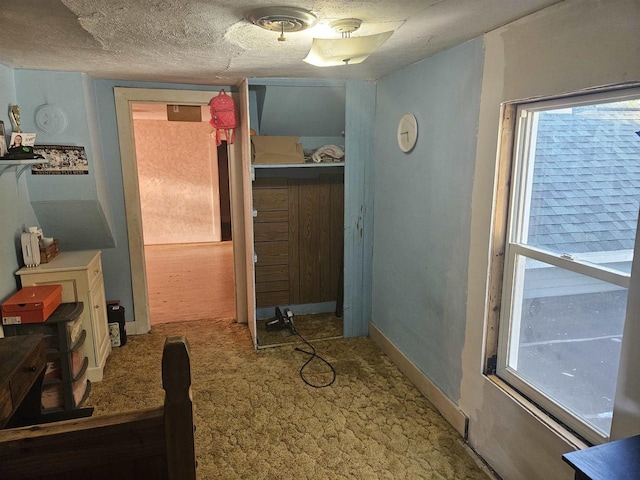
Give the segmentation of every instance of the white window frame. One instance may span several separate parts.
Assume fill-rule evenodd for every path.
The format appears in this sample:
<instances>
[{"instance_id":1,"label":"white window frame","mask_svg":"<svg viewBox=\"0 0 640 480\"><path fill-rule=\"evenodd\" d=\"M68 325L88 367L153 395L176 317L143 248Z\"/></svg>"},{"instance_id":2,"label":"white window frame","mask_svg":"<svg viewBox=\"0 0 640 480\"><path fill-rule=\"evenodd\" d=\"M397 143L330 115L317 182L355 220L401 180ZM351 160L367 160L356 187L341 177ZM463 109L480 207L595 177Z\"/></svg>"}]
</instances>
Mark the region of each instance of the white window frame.
<instances>
[{"instance_id":1,"label":"white window frame","mask_svg":"<svg viewBox=\"0 0 640 480\"><path fill-rule=\"evenodd\" d=\"M521 298L516 298L522 290L520 282L524 279L524 261L517 262L518 258L529 258L628 289L634 270L630 274L586 261L596 259L598 255L582 255L580 259L534 247L520 242L526 235L528 212L524 210L529 204L526 197L531 191L531 186L523 183L532 181L534 175L527 175L534 164L528 160L535 158L535 144L530 143L537 129L534 113L551 110L627 100L640 98L640 87L620 90L518 104L516 111L516 126L514 132L514 148L512 158L511 182L502 286L502 299L500 313L496 374L560 421L592 443L602 443L609 440L610 435L605 435L574 415L520 377L515 370L507 365L507 361L518 348L518 343L510 340L519 338L519 318L511 322L512 315L519 315L519 311L513 311L513 305L520 305ZM627 310L627 319L631 317L631 312ZM618 380L617 389L622 384Z\"/></svg>"}]
</instances>

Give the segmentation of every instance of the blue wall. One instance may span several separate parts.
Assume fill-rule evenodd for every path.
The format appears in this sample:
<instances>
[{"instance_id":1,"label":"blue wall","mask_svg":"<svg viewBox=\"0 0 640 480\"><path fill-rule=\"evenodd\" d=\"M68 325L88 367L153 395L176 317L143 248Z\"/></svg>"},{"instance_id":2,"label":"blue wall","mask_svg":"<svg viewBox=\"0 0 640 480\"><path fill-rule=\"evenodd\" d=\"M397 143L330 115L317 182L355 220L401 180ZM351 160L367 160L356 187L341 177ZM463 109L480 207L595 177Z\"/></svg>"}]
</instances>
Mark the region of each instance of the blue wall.
<instances>
[{"instance_id":1,"label":"blue wall","mask_svg":"<svg viewBox=\"0 0 640 480\"><path fill-rule=\"evenodd\" d=\"M45 235L59 238L61 248L65 250L77 250L114 247L111 216L99 135L97 131L97 121L92 81L83 73L27 70L15 70L16 95L22 114L22 130L37 133L36 144L72 145L84 147L89 161L88 175L41 175L29 176L27 181L33 208ZM61 132L47 133L36 129L34 112L43 104L55 104L66 116L68 124Z\"/></svg>"},{"instance_id":2,"label":"blue wall","mask_svg":"<svg viewBox=\"0 0 640 480\"><path fill-rule=\"evenodd\" d=\"M2 228L0 228L0 302L7 298L17 290L17 283L14 273L22 264L22 259L20 245L20 234L26 227L38 225L31 206L25 180L29 173L23 174L19 182L16 181L16 175L11 167L0 176L0 220ZM0 65L0 121L4 122L5 130L8 135L13 130L8 115L9 106L16 103L14 73L11 68Z\"/></svg>"},{"instance_id":3,"label":"blue wall","mask_svg":"<svg viewBox=\"0 0 640 480\"><path fill-rule=\"evenodd\" d=\"M75 72L61 72L15 69L15 73L17 99L22 115L22 131L36 133L36 144L78 145L84 146L89 160L89 175L58 175L54 176L38 175L31 177L28 182L32 201L65 199L78 200L96 199L96 176L103 173L96 170L92 160L94 156L93 147L90 142L89 125L85 106L87 99L84 94L83 74ZM36 129L34 117L34 113L39 106L45 104L54 104L65 112L68 122L67 128L58 133L48 134Z\"/></svg>"},{"instance_id":4,"label":"blue wall","mask_svg":"<svg viewBox=\"0 0 640 480\"><path fill-rule=\"evenodd\" d=\"M483 64L483 40L476 39L389 75L378 82L375 128L375 160L372 321L414 364L454 401L459 400L462 371L461 356L466 325L466 307L471 205ZM412 153L404 154L398 149L396 139L397 123L404 112L412 112L418 120L418 141Z\"/></svg>"},{"instance_id":5,"label":"blue wall","mask_svg":"<svg viewBox=\"0 0 640 480\"><path fill-rule=\"evenodd\" d=\"M347 84L346 109L346 146L347 158L345 162L345 192L344 271L344 337L368 336L371 317L371 267L373 232L373 189L374 129L376 102L376 84L369 82L350 80Z\"/></svg>"},{"instance_id":6,"label":"blue wall","mask_svg":"<svg viewBox=\"0 0 640 480\"><path fill-rule=\"evenodd\" d=\"M260 111L260 134L265 135L340 137L345 127L345 89L343 85L312 86L270 85L265 87L262 107ZM281 112L288 112L284 116Z\"/></svg>"},{"instance_id":7,"label":"blue wall","mask_svg":"<svg viewBox=\"0 0 640 480\"><path fill-rule=\"evenodd\" d=\"M334 81L327 81L324 86L319 80L307 85L300 79L301 85L295 85L288 79L283 79L283 85L276 85L277 79L270 79L267 85L250 85L250 107L251 127L260 135L287 136L298 136L304 149L314 149L329 144L344 145L346 90L345 85ZM284 116L281 112L288 112Z\"/></svg>"}]
</instances>

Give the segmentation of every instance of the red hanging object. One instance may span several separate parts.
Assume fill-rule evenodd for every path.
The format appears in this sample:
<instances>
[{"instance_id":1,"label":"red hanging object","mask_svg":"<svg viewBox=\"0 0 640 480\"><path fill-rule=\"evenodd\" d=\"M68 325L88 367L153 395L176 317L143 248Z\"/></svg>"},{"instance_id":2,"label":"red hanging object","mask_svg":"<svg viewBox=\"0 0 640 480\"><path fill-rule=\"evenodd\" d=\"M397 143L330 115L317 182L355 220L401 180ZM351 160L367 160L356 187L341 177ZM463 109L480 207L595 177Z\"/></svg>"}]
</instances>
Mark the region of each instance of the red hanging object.
<instances>
[{"instance_id":1,"label":"red hanging object","mask_svg":"<svg viewBox=\"0 0 640 480\"><path fill-rule=\"evenodd\" d=\"M210 124L216 129L216 145L221 146L220 129L226 132L227 143L233 144L235 139L235 129L238 125L237 118L237 114L233 98L222 89L219 94L211 99L209 104L211 116Z\"/></svg>"}]
</instances>

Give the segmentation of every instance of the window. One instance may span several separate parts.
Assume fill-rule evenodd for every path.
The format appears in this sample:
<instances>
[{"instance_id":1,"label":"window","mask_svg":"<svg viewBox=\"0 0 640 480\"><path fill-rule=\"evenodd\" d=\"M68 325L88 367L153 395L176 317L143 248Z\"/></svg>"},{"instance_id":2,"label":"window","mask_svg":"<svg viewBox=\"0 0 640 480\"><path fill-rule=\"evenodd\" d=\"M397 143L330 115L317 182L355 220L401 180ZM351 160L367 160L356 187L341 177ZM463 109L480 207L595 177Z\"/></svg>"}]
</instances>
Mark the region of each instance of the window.
<instances>
[{"instance_id":1,"label":"window","mask_svg":"<svg viewBox=\"0 0 640 480\"><path fill-rule=\"evenodd\" d=\"M591 442L600 443L610 435L623 330L640 201L640 91L636 89L527 104L518 107L503 279L497 374L519 391Z\"/></svg>"}]
</instances>

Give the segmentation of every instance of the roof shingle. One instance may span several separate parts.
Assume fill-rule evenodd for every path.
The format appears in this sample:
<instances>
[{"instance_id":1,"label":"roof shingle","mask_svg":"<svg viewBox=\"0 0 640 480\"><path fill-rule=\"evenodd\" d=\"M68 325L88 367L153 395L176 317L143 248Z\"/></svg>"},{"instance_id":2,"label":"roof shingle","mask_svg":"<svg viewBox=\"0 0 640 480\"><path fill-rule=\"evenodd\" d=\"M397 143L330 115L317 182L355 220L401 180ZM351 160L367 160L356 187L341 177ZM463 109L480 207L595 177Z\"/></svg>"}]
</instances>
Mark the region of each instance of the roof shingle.
<instances>
[{"instance_id":1,"label":"roof shingle","mask_svg":"<svg viewBox=\"0 0 640 480\"><path fill-rule=\"evenodd\" d=\"M562 253L600 252L633 249L640 199L640 137L637 133L640 129L640 99L610 104L575 107L562 113L539 112L528 233L528 244Z\"/></svg>"}]
</instances>

